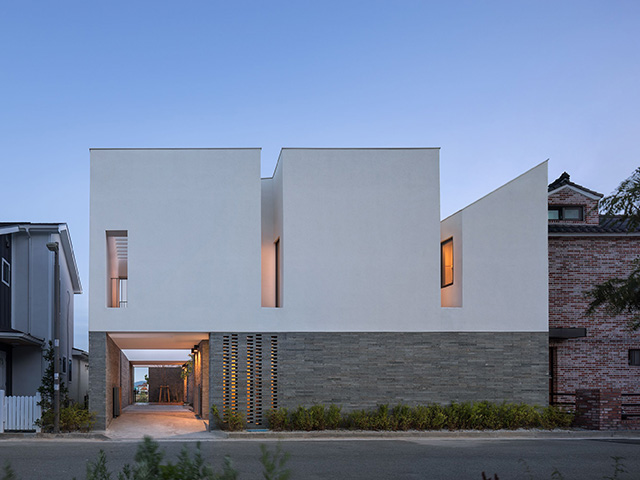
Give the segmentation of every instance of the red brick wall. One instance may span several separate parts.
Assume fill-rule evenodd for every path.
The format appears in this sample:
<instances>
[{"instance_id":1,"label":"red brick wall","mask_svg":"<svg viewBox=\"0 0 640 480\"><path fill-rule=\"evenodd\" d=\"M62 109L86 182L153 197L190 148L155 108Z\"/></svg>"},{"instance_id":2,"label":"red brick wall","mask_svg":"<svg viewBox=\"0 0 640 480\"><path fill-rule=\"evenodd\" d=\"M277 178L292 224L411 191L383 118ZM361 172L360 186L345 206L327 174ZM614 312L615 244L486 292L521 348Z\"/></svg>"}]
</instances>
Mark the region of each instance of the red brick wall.
<instances>
[{"instance_id":1,"label":"red brick wall","mask_svg":"<svg viewBox=\"0 0 640 480\"><path fill-rule=\"evenodd\" d=\"M631 347L640 349L640 332L630 332L627 327L628 316L623 315L614 317L602 310L589 317L585 313L589 302L584 293L595 285L613 277L625 277L630 271L631 261L640 255L640 237L613 237L600 235L591 237L581 236L549 236L549 317L550 327L587 327L587 337L561 340L551 338L550 347L556 347L556 365L555 392L575 393L576 389L589 389L600 388L621 390L622 394L640 393L640 366L628 366L628 351ZM557 397L555 401L573 401L573 397ZM623 403L633 399L623 396Z\"/></svg>"},{"instance_id":2,"label":"red brick wall","mask_svg":"<svg viewBox=\"0 0 640 480\"><path fill-rule=\"evenodd\" d=\"M599 225L599 216L597 208L599 202L577 192L569 187L564 187L548 197L548 202L549 206L584 206L583 210L584 220L580 221L576 220L550 220L549 223L578 224Z\"/></svg>"},{"instance_id":3,"label":"red brick wall","mask_svg":"<svg viewBox=\"0 0 640 480\"><path fill-rule=\"evenodd\" d=\"M575 425L582 428L600 430L608 430L620 428L622 423L621 394L620 390L581 390L576 391L576 410Z\"/></svg>"}]
</instances>

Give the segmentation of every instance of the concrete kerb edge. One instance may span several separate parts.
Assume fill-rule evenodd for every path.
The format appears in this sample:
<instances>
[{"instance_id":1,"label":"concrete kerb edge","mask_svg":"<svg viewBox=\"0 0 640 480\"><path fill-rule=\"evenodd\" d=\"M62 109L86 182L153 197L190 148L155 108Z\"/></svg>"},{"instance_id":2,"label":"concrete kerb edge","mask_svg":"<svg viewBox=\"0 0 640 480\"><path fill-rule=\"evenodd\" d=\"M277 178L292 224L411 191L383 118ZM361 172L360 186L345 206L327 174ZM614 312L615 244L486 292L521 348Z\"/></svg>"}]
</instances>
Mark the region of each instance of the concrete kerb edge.
<instances>
[{"instance_id":1,"label":"concrete kerb edge","mask_svg":"<svg viewBox=\"0 0 640 480\"><path fill-rule=\"evenodd\" d=\"M571 439L575 440L586 439L596 439L623 438L640 440L640 431L634 431L552 430L528 430L464 431L362 431L355 430L295 431L281 432L277 431L255 432L244 431L236 432L227 432L219 430L210 430L210 438L201 437L196 440L211 440L215 441L226 440L305 440L311 439L328 440L336 439L343 440L357 440L361 439L374 440L405 439L496 439ZM0 434L0 441L23 439L36 440L81 440L122 441L123 439L109 437L105 431L86 432L76 432L55 434L51 433L17 432L4 433ZM185 438L159 437L154 440L169 441L187 441L191 439Z\"/></svg>"},{"instance_id":2,"label":"concrete kerb edge","mask_svg":"<svg viewBox=\"0 0 640 480\"><path fill-rule=\"evenodd\" d=\"M633 438L640 439L640 431L599 431L577 430L513 430L479 431L470 430L456 431L362 431L327 430L323 431L298 431L278 432L274 431L262 432L228 432L228 439L245 440L259 439L263 440L314 439L404 439L418 438L423 439L519 439L586 439L609 438Z\"/></svg>"}]
</instances>

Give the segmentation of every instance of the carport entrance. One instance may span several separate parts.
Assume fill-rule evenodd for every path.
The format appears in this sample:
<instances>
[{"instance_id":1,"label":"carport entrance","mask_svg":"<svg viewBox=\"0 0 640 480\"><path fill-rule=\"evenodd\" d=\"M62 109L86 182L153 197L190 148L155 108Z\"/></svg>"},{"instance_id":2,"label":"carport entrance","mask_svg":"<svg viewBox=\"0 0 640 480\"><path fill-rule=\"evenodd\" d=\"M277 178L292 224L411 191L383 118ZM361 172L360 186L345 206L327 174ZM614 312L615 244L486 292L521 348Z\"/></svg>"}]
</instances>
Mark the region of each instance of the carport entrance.
<instances>
[{"instance_id":1,"label":"carport entrance","mask_svg":"<svg viewBox=\"0 0 640 480\"><path fill-rule=\"evenodd\" d=\"M108 436L113 429L142 422L150 428L138 427L137 435L141 438L146 430L154 429L151 424L168 422L167 428L158 430L159 434L172 436L186 434L203 429L209 413L208 373L209 369L209 333L133 332L90 332L91 363L90 372L90 409L96 412L96 430L105 430ZM141 366L149 369L147 406L136 404L138 391L135 376ZM185 419L190 419L200 422L184 428ZM128 422L113 422L126 415ZM131 419L129 413L141 415ZM163 406L172 408L154 408ZM196 414L202 419L196 420Z\"/></svg>"},{"instance_id":2,"label":"carport entrance","mask_svg":"<svg viewBox=\"0 0 640 480\"><path fill-rule=\"evenodd\" d=\"M178 405L134 404L123 408L121 415L111 422L106 432L107 436L113 439L142 439L145 435L158 439L170 438L175 439L210 438L211 434L207 430L207 424L204 420L197 418L190 406Z\"/></svg>"}]
</instances>

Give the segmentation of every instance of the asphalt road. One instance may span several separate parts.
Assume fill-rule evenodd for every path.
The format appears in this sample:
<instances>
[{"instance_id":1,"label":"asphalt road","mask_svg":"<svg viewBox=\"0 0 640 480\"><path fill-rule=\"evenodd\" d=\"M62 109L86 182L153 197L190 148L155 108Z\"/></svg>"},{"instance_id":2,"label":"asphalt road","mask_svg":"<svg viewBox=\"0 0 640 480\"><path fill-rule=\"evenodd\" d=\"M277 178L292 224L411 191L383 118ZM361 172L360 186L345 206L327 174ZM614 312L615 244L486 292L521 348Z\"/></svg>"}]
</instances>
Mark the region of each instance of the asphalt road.
<instances>
[{"instance_id":1,"label":"asphalt road","mask_svg":"<svg viewBox=\"0 0 640 480\"><path fill-rule=\"evenodd\" d=\"M468 479L481 480L483 470L489 477L497 473L500 480L517 479L551 479L556 468L564 479L599 479L613 475L613 456L624 457L623 464L631 474L624 474L619 477L640 479L640 440L619 438L606 440L486 439L299 440L281 442L283 449L291 454L288 466L292 471L292 479ZM113 479L123 464L132 462L137 443L124 441L70 440L25 440L0 440L0 463L9 460L19 479L84 479L87 461L96 459L100 449L105 450ZM262 468L259 462L261 442L273 449L277 444L273 441L248 441L227 440L202 442L202 449L205 459L219 469L224 455L230 455L242 479L262 479ZM159 442L167 459L175 462L177 454L184 445L194 452L195 442Z\"/></svg>"}]
</instances>

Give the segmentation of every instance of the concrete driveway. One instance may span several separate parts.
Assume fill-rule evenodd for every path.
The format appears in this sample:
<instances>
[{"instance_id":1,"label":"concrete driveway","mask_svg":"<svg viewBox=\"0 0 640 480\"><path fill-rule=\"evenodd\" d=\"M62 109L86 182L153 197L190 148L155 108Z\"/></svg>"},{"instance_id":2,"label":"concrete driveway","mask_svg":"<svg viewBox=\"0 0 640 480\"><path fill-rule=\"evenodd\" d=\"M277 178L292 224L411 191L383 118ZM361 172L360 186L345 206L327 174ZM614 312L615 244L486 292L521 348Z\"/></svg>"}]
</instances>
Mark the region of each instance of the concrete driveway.
<instances>
[{"instance_id":1,"label":"concrete driveway","mask_svg":"<svg viewBox=\"0 0 640 480\"><path fill-rule=\"evenodd\" d=\"M208 423L198 418L188 406L175 405L135 404L124 408L121 415L112 421L105 433L110 438L116 440L125 439L137 440L141 439L146 435L158 439L170 439L174 440L189 439L211 439L214 435L207 430Z\"/></svg>"}]
</instances>

